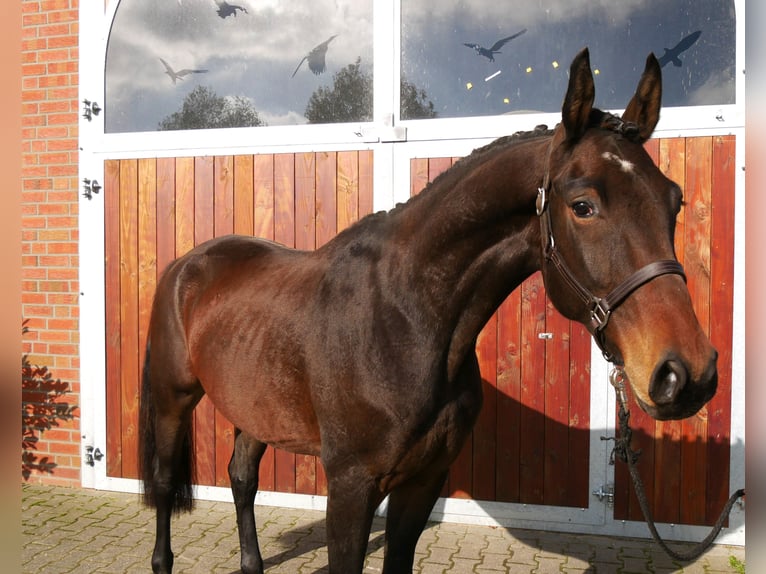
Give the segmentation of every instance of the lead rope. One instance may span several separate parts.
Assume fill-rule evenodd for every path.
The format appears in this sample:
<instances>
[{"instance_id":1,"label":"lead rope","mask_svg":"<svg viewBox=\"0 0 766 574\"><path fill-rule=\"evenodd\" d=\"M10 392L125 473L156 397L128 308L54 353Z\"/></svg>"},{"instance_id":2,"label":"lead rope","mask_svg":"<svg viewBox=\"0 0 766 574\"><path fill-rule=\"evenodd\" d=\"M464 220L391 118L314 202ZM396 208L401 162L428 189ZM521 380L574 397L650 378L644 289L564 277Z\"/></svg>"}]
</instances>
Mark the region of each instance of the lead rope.
<instances>
[{"instance_id":1,"label":"lead rope","mask_svg":"<svg viewBox=\"0 0 766 574\"><path fill-rule=\"evenodd\" d=\"M614 458L616 454L622 461L627 463L633 483L635 492L648 527L654 539L671 558L683 562L690 562L700 557L711 545L720 532L735 502L741 497L745 496L745 489L740 489L733 493L725 505L719 518L708 535L688 552L682 553L671 549L658 533L646 496L644 487L636 465L641 451L633 451L630 447L632 432L629 426L630 413L626 406L625 383L627 375L622 367L615 366L610 374L610 382L615 389L619 406L619 435L615 439L615 445L611 455L610 464L614 464Z\"/></svg>"}]
</instances>

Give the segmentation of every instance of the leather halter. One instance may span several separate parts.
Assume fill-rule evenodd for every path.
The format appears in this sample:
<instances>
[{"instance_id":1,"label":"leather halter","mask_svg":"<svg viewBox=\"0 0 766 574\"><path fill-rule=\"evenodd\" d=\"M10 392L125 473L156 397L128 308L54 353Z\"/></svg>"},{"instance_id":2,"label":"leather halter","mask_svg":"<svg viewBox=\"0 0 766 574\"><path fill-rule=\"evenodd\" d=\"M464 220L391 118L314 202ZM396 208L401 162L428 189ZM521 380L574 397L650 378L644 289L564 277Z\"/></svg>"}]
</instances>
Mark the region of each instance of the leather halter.
<instances>
[{"instance_id":1,"label":"leather halter","mask_svg":"<svg viewBox=\"0 0 766 574\"><path fill-rule=\"evenodd\" d=\"M606 338L604 332L612 312L630 296L639 287L662 275L675 274L682 276L686 282L686 276L682 265L677 260L661 260L648 264L633 273L603 298L595 295L577 279L560 255L553 236L548 198L549 174L547 168L542 187L538 188L536 203L537 214L540 218L544 257L548 262L552 263L564 281L577 296L581 299L588 309L590 319L586 325L603 355L608 362L617 364L616 357L606 349Z\"/></svg>"}]
</instances>

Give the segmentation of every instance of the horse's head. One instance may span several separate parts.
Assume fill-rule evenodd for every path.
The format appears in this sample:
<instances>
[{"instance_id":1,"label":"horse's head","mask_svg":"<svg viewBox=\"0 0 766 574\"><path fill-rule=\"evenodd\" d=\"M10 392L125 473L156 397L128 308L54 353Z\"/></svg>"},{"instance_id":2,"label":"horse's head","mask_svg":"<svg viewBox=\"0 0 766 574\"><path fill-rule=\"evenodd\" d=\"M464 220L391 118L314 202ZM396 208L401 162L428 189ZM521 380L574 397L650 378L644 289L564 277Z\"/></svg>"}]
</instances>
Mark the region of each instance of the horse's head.
<instances>
[{"instance_id":1,"label":"horse's head","mask_svg":"<svg viewBox=\"0 0 766 574\"><path fill-rule=\"evenodd\" d=\"M549 297L564 315L587 325L605 354L616 363L624 364L636 400L647 413L658 419L679 419L696 413L715 393L717 382L716 353L699 324L673 247L676 218L682 205L682 191L659 171L643 147L658 122L661 97L661 69L655 57L650 54L636 92L621 118L593 108L595 90L587 48L576 57L571 65L569 85L562 109L562 121L554 133L548 153L545 178L538 199L543 249L542 269Z\"/></svg>"}]
</instances>

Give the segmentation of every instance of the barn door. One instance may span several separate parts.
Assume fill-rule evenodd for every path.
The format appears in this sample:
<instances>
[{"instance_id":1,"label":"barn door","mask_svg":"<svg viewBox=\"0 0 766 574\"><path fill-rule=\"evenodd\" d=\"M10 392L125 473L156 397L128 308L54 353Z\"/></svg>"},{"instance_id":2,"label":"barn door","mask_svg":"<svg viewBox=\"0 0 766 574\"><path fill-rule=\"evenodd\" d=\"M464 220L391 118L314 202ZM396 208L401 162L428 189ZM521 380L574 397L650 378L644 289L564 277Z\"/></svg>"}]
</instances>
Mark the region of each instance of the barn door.
<instances>
[{"instance_id":1,"label":"barn door","mask_svg":"<svg viewBox=\"0 0 766 574\"><path fill-rule=\"evenodd\" d=\"M158 276L171 260L209 238L234 233L266 237L299 249L315 249L372 209L372 151L343 151L252 155L105 160L104 170L105 240L107 477L138 478L138 392L151 302ZM228 486L227 466L233 447L233 426L215 410L208 398L204 398L194 412L194 425L198 484L210 486ZM261 464L260 489L289 493L326 494L327 485L321 465L311 456L295 455L269 448Z\"/></svg>"},{"instance_id":2,"label":"barn door","mask_svg":"<svg viewBox=\"0 0 766 574\"><path fill-rule=\"evenodd\" d=\"M648 151L663 172L680 185L684 192L684 206L679 217L675 243L677 256L684 266L695 311L703 328L719 352L718 366L719 380L716 395L699 413L682 421L656 422L637 408L631 408L634 448L641 448L639 468L656 521L675 524L710 525L714 523L731 492L744 485L730 485L732 386L732 361L734 256L735 136L726 136L655 139L647 143ZM625 465L617 464L615 471L615 518L621 520L644 520Z\"/></svg>"}]
</instances>

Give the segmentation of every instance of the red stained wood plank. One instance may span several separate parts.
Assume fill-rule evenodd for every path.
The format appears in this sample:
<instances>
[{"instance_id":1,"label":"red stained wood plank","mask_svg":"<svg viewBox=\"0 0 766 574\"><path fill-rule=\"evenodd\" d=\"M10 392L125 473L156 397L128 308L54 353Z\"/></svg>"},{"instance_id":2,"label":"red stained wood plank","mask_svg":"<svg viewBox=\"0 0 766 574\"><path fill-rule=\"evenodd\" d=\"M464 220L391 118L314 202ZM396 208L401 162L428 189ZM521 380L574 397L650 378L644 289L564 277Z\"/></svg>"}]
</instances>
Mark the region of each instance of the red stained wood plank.
<instances>
[{"instance_id":1,"label":"red stained wood plank","mask_svg":"<svg viewBox=\"0 0 766 574\"><path fill-rule=\"evenodd\" d=\"M569 455L568 451L569 435L569 361L570 343L569 322L554 309L552 303L546 300L546 319L545 332L550 334L553 338L544 340L545 352L544 406L545 410L544 435L544 466L543 489L545 504L563 506L568 504L568 480L563 478L569 476Z\"/></svg>"},{"instance_id":2,"label":"red stained wood plank","mask_svg":"<svg viewBox=\"0 0 766 574\"><path fill-rule=\"evenodd\" d=\"M346 152L337 153L337 222L336 227L338 232L348 227L359 219L359 152Z\"/></svg>"},{"instance_id":3,"label":"red stained wood plank","mask_svg":"<svg viewBox=\"0 0 766 574\"><path fill-rule=\"evenodd\" d=\"M429 164L429 160L426 158L414 158L410 160L410 196L416 195L425 188L429 180L428 170Z\"/></svg>"},{"instance_id":4,"label":"red stained wood plank","mask_svg":"<svg viewBox=\"0 0 766 574\"><path fill-rule=\"evenodd\" d=\"M654 422L654 465L653 482L654 486L653 511L656 520L672 523L680 523L681 459L682 426L680 421ZM686 180L686 138L668 138L660 140L658 165L661 171L684 190ZM675 250L677 258L683 265L685 245L685 217L686 209L684 206L677 217L675 239Z\"/></svg>"},{"instance_id":5,"label":"red stained wood plank","mask_svg":"<svg viewBox=\"0 0 766 574\"><path fill-rule=\"evenodd\" d=\"M274 169L274 156L267 154L254 156L254 173L253 177L254 185L254 235L273 240L275 236L274 206L275 202Z\"/></svg>"},{"instance_id":6,"label":"red stained wood plank","mask_svg":"<svg viewBox=\"0 0 766 574\"><path fill-rule=\"evenodd\" d=\"M336 152L317 152L316 157L316 205L315 209L316 227L316 248L321 247L336 235L337 229L338 208L337 203L337 173L338 169Z\"/></svg>"},{"instance_id":7,"label":"red stained wood plank","mask_svg":"<svg viewBox=\"0 0 766 574\"><path fill-rule=\"evenodd\" d=\"M316 193L315 189L316 181L315 172L316 166L314 153L300 153L295 155L294 191L295 195L295 245L297 249L312 250L316 247L316 221L314 216L316 208Z\"/></svg>"},{"instance_id":8,"label":"red stained wood plank","mask_svg":"<svg viewBox=\"0 0 766 574\"><path fill-rule=\"evenodd\" d=\"M687 139L686 190L687 209L685 216L685 266L688 286L695 311L705 332L709 334L710 316L710 287L711 187L712 137L696 137ZM681 450L681 519L683 523L704 524L707 468L707 453L706 446L708 409L706 405L694 416L682 421L683 440Z\"/></svg>"},{"instance_id":9,"label":"red stained wood plank","mask_svg":"<svg viewBox=\"0 0 766 574\"><path fill-rule=\"evenodd\" d=\"M520 424L521 348L520 308L521 302L520 289L516 289L498 309L497 344L497 417L496 500L503 502L519 502L519 448L521 431Z\"/></svg>"},{"instance_id":10,"label":"red stained wood plank","mask_svg":"<svg viewBox=\"0 0 766 574\"><path fill-rule=\"evenodd\" d=\"M480 500L495 500L496 492L496 450L497 434L497 317L495 313L490 319L480 333L477 341L476 350L481 370L483 394L483 405L473 431L472 498Z\"/></svg>"},{"instance_id":11,"label":"red stained wood plank","mask_svg":"<svg viewBox=\"0 0 766 574\"><path fill-rule=\"evenodd\" d=\"M194 201L194 158L176 158L176 164L175 213L176 217L175 236L176 257L181 256L193 248L194 244L194 224L195 220Z\"/></svg>"},{"instance_id":12,"label":"red stained wood plank","mask_svg":"<svg viewBox=\"0 0 766 574\"><path fill-rule=\"evenodd\" d=\"M157 182L156 214L157 224L157 269L159 275L175 257L176 250L175 245L175 223L176 219L175 212L175 158L158 158L156 162Z\"/></svg>"},{"instance_id":13,"label":"red stained wood plank","mask_svg":"<svg viewBox=\"0 0 766 574\"><path fill-rule=\"evenodd\" d=\"M138 416L139 364L138 317L139 313L138 304L138 185L137 160L121 160L120 165L120 329L122 436L122 476L128 478L137 478L138 473L137 462L138 440L137 420Z\"/></svg>"},{"instance_id":14,"label":"red stained wood plank","mask_svg":"<svg viewBox=\"0 0 766 574\"><path fill-rule=\"evenodd\" d=\"M706 523L713 524L730 494L729 489L734 490L742 485L729 486L731 421L732 367L733 309L735 193L735 150L736 140L734 136L720 136L713 139L712 160L712 245L711 276L711 342L719 350L718 367L718 386L716 395L708 405L708 417Z\"/></svg>"},{"instance_id":15,"label":"red stained wood plank","mask_svg":"<svg viewBox=\"0 0 766 574\"><path fill-rule=\"evenodd\" d=\"M686 143L685 138L668 138L660 140L660 144L658 165L660 169L666 176L677 184L684 191L686 180ZM685 208L682 208L676 220L675 246L676 256L683 265L685 227Z\"/></svg>"},{"instance_id":16,"label":"red stained wood plank","mask_svg":"<svg viewBox=\"0 0 766 574\"><path fill-rule=\"evenodd\" d=\"M194 244L198 245L214 237L215 206L214 183L214 158L210 156L199 156L194 158ZM205 395L194 410L194 434L197 476L198 483L204 485L216 485L215 420L215 409L209 398Z\"/></svg>"},{"instance_id":17,"label":"red stained wood plank","mask_svg":"<svg viewBox=\"0 0 766 574\"><path fill-rule=\"evenodd\" d=\"M361 218L373 212L373 191L374 159L373 152L369 150L359 151L359 217Z\"/></svg>"},{"instance_id":18,"label":"red stained wood plank","mask_svg":"<svg viewBox=\"0 0 766 574\"><path fill-rule=\"evenodd\" d=\"M234 160L233 156L218 156L214 158L214 236L218 237L229 234L234 233Z\"/></svg>"},{"instance_id":19,"label":"red stained wood plank","mask_svg":"<svg viewBox=\"0 0 766 574\"><path fill-rule=\"evenodd\" d=\"M589 478L589 469L586 463L589 459L590 431L591 421L590 412L591 378L590 358L591 354L591 336L585 327L577 323L570 322L570 372L568 453L569 457L568 478L568 506L587 507L590 501Z\"/></svg>"},{"instance_id":20,"label":"red stained wood plank","mask_svg":"<svg viewBox=\"0 0 766 574\"><path fill-rule=\"evenodd\" d=\"M545 342L538 337L539 333L545 332L545 321L546 309L544 288L541 275L538 272L521 284L521 326L522 332L521 363L522 367L520 428L524 429L521 439L520 450L520 503L542 504L544 500L543 486L544 482L544 464L543 439L545 430L544 409L545 386Z\"/></svg>"},{"instance_id":21,"label":"red stained wood plank","mask_svg":"<svg viewBox=\"0 0 766 574\"><path fill-rule=\"evenodd\" d=\"M274 236L275 240L289 247L295 247L295 195L294 172L294 160L292 155L277 155L271 163L271 173L275 180L274 197L274 209L275 227ZM278 180L280 185L275 185ZM267 166L263 166L264 171Z\"/></svg>"},{"instance_id":22,"label":"red stained wood plank","mask_svg":"<svg viewBox=\"0 0 766 574\"><path fill-rule=\"evenodd\" d=\"M213 180L214 190L214 235L218 237L234 233L234 190L235 172L233 156L216 156L213 162L214 176ZM228 465L234 446L234 426L219 412L215 410L213 425L213 431L215 438L215 485L220 486L229 486Z\"/></svg>"},{"instance_id":23,"label":"red stained wood plank","mask_svg":"<svg viewBox=\"0 0 766 574\"><path fill-rule=\"evenodd\" d=\"M106 470L108 476L122 477L122 435L120 326L120 160L106 160L104 164L105 255L105 307L106 361L105 365L106 389L106 424L107 430L106 453Z\"/></svg>"},{"instance_id":24,"label":"red stained wood plank","mask_svg":"<svg viewBox=\"0 0 766 574\"><path fill-rule=\"evenodd\" d=\"M240 155L234 157L234 232L238 234L247 235L254 235L254 156L250 155Z\"/></svg>"},{"instance_id":25,"label":"red stained wood plank","mask_svg":"<svg viewBox=\"0 0 766 574\"><path fill-rule=\"evenodd\" d=\"M157 278L157 167L155 158L138 160L138 307L139 315L138 319L139 365L143 367L152 300L156 288Z\"/></svg>"}]
</instances>

